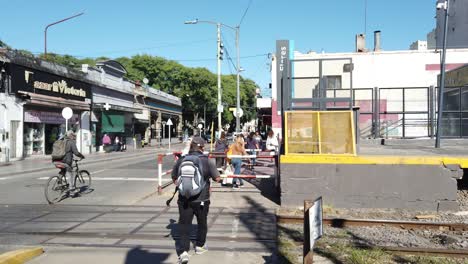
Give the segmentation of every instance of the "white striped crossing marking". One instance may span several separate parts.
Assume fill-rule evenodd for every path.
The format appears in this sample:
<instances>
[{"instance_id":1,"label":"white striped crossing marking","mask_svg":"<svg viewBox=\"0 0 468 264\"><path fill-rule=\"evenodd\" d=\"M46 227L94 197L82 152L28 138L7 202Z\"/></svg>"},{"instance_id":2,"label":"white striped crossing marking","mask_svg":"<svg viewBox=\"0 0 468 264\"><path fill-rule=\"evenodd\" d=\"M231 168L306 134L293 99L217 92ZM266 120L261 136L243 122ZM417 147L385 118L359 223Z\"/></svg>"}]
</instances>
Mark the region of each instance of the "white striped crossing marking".
<instances>
[{"instance_id":1,"label":"white striped crossing marking","mask_svg":"<svg viewBox=\"0 0 468 264\"><path fill-rule=\"evenodd\" d=\"M156 178L139 178L121 177L92 177L92 181L142 181L155 182L159 180ZM36 178L40 180L46 180L50 178L48 177L39 177L41 178ZM162 179L168 181L171 179Z\"/></svg>"}]
</instances>

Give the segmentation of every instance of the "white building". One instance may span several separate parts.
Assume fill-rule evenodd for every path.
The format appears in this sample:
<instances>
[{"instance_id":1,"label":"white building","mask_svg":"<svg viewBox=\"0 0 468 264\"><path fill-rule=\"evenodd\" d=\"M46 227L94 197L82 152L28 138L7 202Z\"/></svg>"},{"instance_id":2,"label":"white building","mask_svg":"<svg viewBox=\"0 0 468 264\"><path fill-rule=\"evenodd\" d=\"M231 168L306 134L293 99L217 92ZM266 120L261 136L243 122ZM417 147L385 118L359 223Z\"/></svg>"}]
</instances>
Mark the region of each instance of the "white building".
<instances>
[{"instance_id":1,"label":"white building","mask_svg":"<svg viewBox=\"0 0 468 264\"><path fill-rule=\"evenodd\" d=\"M427 41L418 40L416 41L410 45L410 50L426 50L428 49L428 45Z\"/></svg>"},{"instance_id":2,"label":"white building","mask_svg":"<svg viewBox=\"0 0 468 264\"><path fill-rule=\"evenodd\" d=\"M396 127L387 132L386 136L405 137L420 137L427 136L429 132L428 121L429 87L437 85L440 72L440 53L433 50L379 51L367 52L335 53L318 53L312 52L304 54L293 50L292 46L286 47L278 46L286 42L277 41L277 54L273 57L272 70L272 126L278 135L281 131L281 121L279 108L276 103L281 96L281 82L283 82L283 97L287 100L287 91L289 91L291 99L290 105L295 105L294 100L317 98L320 86L325 90L326 98L351 97L350 88L354 89L354 104L361 107L361 116L359 123L362 131L370 130L372 119L371 113L374 109L372 104L374 87L379 87L379 109L381 113L390 113L380 116L380 123L393 123ZM468 49L449 49L447 52L446 67L448 71L468 63ZM401 126L401 120L406 118L420 124L412 126L404 131ZM415 113L404 116L398 112L404 111ZM403 96L403 89L412 87L422 87L418 89L406 89ZM281 53L281 50L290 50L289 54L285 52ZM334 106L343 106L343 103L339 103ZM284 58L289 58L290 63ZM301 105L297 102L296 107Z\"/></svg>"}]
</instances>

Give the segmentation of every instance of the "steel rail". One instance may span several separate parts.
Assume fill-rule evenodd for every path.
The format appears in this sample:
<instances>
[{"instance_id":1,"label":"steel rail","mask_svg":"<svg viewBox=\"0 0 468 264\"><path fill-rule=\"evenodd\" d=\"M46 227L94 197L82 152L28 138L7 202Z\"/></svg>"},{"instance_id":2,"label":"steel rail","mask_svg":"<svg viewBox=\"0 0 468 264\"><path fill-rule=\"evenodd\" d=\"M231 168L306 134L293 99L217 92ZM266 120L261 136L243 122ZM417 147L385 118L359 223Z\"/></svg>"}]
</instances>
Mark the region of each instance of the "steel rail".
<instances>
[{"instance_id":1,"label":"steel rail","mask_svg":"<svg viewBox=\"0 0 468 264\"><path fill-rule=\"evenodd\" d=\"M385 220L357 219L331 218L324 218L323 223L332 227L339 228L349 227L356 226L390 226L399 228L412 229L425 229L447 231L468 231L468 224L458 223L436 222L409 221L393 220ZM294 224L303 224L303 216L293 216L277 215L277 223Z\"/></svg>"},{"instance_id":2,"label":"steel rail","mask_svg":"<svg viewBox=\"0 0 468 264\"><path fill-rule=\"evenodd\" d=\"M445 257L458 258L468 258L468 250L441 249L437 248L412 248L392 247L383 247L382 250L389 252L393 252L398 254L413 255L436 256L441 257L441 256Z\"/></svg>"}]
</instances>

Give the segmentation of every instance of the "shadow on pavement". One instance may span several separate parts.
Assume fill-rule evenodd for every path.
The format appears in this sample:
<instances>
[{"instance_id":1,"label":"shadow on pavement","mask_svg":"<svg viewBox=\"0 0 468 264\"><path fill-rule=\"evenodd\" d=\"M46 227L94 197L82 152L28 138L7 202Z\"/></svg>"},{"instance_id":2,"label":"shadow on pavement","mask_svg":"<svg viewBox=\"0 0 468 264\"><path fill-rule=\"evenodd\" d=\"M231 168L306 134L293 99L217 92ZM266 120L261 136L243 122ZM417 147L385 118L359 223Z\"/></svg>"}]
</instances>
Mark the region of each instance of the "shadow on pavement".
<instances>
[{"instance_id":1,"label":"shadow on pavement","mask_svg":"<svg viewBox=\"0 0 468 264\"><path fill-rule=\"evenodd\" d=\"M239 217L240 221L247 227L252 234L254 234L257 241L261 241L264 247L271 252L271 256L264 256L264 263L287 263L289 262L284 262L285 258L280 255L277 248L276 218L275 214L251 198L247 196L242 196L243 200L244 198L250 206L248 212L240 212ZM272 224L269 227L268 224Z\"/></svg>"},{"instance_id":2,"label":"shadow on pavement","mask_svg":"<svg viewBox=\"0 0 468 264\"><path fill-rule=\"evenodd\" d=\"M268 179L249 179L245 180L247 181L256 187L261 193L261 195L278 205L280 205L280 195L277 190L277 188L275 185L276 178L270 178ZM249 170L245 169L242 173L243 174L252 174L254 173ZM259 173L257 172L257 174L261 174Z\"/></svg>"},{"instance_id":3,"label":"shadow on pavement","mask_svg":"<svg viewBox=\"0 0 468 264\"><path fill-rule=\"evenodd\" d=\"M168 259L170 254L166 253L160 253L150 252L141 248L140 246L137 246L128 251L124 264L146 264L161 263L166 260Z\"/></svg>"},{"instance_id":4,"label":"shadow on pavement","mask_svg":"<svg viewBox=\"0 0 468 264\"><path fill-rule=\"evenodd\" d=\"M165 229L171 230L169 234L165 235L165 237L171 237L174 241L174 250L177 251L180 247L180 237L178 225L178 221L173 219L170 219L168 224ZM190 235L189 235L192 245L193 243L193 248L195 247L197 230L198 226L196 225L198 224L192 224L190 230ZM194 219L195 223L196 223L196 217L194 217Z\"/></svg>"}]
</instances>

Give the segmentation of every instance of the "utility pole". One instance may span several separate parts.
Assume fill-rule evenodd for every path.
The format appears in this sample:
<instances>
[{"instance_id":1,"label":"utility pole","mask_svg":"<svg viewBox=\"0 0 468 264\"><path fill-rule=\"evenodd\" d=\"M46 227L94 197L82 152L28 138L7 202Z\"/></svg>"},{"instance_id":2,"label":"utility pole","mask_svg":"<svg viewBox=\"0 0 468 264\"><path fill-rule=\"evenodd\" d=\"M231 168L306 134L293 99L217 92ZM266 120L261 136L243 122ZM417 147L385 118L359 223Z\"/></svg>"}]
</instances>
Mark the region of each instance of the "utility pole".
<instances>
[{"instance_id":1,"label":"utility pole","mask_svg":"<svg viewBox=\"0 0 468 264\"><path fill-rule=\"evenodd\" d=\"M437 5L437 9L444 8L445 12L444 26L443 43L443 47L441 63L441 68L439 90L438 114L437 120L437 124L436 139L435 148L440 148L441 129L441 125L443 117L443 100L445 84L445 71L446 67L445 66L446 54L447 36L448 26L449 6L450 0L446 0L444 3L440 3Z\"/></svg>"},{"instance_id":2,"label":"utility pole","mask_svg":"<svg viewBox=\"0 0 468 264\"><path fill-rule=\"evenodd\" d=\"M221 122L222 108L222 103L221 82L221 63L222 57L221 57L223 50L222 52L221 33L221 24L217 23L217 44L218 49L217 56L217 72L218 76L217 80L218 92L218 103L217 107L218 117L218 135L220 138L221 134L222 126ZM206 123L206 118L205 121Z\"/></svg>"},{"instance_id":3,"label":"utility pole","mask_svg":"<svg viewBox=\"0 0 468 264\"><path fill-rule=\"evenodd\" d=\"M237 64L237 93L236 112L236 132L240 132L240 106L240 55L239 38L239 34L240 26L238 26L234 29L236 29L236 36Z\"/></svg>"}]
</instances>

